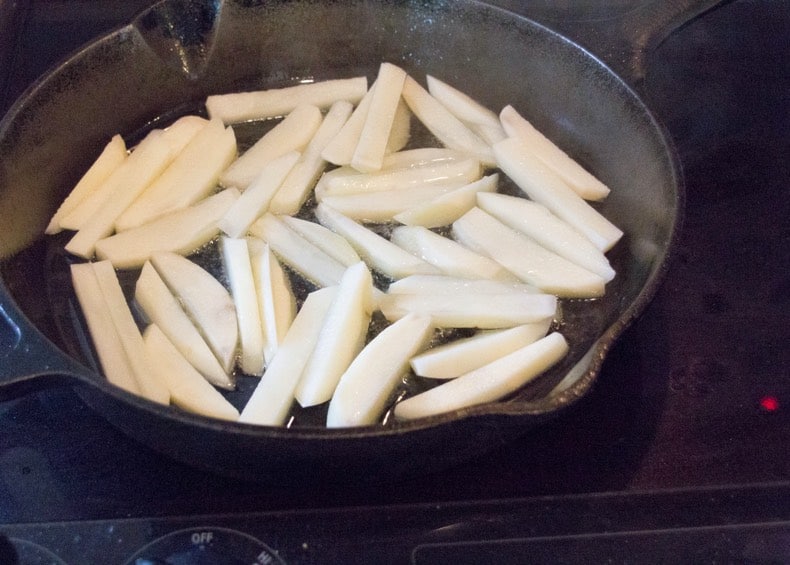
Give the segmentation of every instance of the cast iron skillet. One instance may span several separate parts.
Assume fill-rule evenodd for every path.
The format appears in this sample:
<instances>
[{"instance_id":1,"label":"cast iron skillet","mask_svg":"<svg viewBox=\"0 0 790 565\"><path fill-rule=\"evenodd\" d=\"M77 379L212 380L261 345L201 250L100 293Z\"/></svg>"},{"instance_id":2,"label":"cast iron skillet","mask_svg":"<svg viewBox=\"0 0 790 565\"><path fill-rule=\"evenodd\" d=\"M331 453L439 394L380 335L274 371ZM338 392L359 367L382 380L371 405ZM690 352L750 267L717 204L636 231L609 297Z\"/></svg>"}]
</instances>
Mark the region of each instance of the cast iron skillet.
<instances>
[{"instance_id":1,"label":"cast iron skillet","mask_svg":"<svg viewBox=\"0 0 790 565\"><path fill-rule=\"evenodd\" d=\"M378 479L444 467L507 441L561 412L589 391L614 340L644 308L657 288L678 229L683 200L680 173L662 129L629 85L583 48L546 28L502 10L470 1L435 2L343 1L329 3L165 0L143 13L129 25L86 46L27 90L0 123L0 389L5 398L57 383L76 386L83 400L131 437L175 459L230 476L261 480L341 480ZM290 85L298 81L367 75L372 79L381 61L394 61L421 80L427 72L461 88L495 110L511 103L614 189L600 209L627 234L610 255L619 275L608 287L606 297L593 303L566 302L562 328L573 345L568 359L533 386L500 403L479 406L416 422L347 430L254 427L195 416L153 404L117 389L98 375L71 294L67 264L58 242L40 235L55 208L111 135L118 132L131 139L182 114L197 111L207 94ZM639 65L611 53L620 71L636 82ZM691 17L700 7L681 6L672 16ZM628 39L631 55L643 47Z\"/></svg>"}]
</instances>

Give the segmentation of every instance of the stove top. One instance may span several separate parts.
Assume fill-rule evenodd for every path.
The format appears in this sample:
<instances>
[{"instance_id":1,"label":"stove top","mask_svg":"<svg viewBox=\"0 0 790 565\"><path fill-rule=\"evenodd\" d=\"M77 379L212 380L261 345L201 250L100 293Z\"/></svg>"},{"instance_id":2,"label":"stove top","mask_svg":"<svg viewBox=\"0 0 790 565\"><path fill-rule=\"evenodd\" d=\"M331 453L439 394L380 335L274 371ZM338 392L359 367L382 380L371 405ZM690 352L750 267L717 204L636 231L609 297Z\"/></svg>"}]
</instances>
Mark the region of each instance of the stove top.
<instances>
[{"instance_id":1,"label":"stove top","mask_svg":"<svg viewBox=\"0 0 790 565\"><path fill-rule=\"evenodd\" d=\"M216 476L178 464L125 437L85 406L71 388L61 387L0 403L0 534L0 563L314 563L577 562L733 561L778 562L790 560L790 392L787 311L790 294L790 160L790 42L790 8L772 0L740 0L723 4L675 32L647 57L644 99L668 130L683 164L687 187L685 220L681 240L664 283L654 301L611 351L595 390L572 411L521 438L455 468L384 484L299 486L253 484ZM38 75L82 43L130 19L147 1L63 1L0 2L0 110L6 108ZM573 36L566 3L552 13L537 1L497 3L541 17ZM624 11L626 3L581 2L579 13L588 21Z\"/></svg>"}]
</instances>

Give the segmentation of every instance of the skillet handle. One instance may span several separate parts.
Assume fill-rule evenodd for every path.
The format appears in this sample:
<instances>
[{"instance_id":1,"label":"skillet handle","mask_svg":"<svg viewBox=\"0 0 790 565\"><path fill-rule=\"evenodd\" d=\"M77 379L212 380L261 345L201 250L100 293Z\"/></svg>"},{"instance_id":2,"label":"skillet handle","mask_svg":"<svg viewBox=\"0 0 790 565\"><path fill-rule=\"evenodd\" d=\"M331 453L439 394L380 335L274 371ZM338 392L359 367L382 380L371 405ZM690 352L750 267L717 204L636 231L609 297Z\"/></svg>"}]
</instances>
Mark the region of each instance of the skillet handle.
<instances>
[{"instance_id":1,"label":"skillet handle","mask_svg":"<svg viewBox=\"0 0 790 565\"><path fill-rule=\"evenodd\" d=\"M617 74L637 90L641 92L646 70L646 57L657 48L672 33L723 2L723 0L632 0L623 5L615 14L604 17L605 11L589 10L589 3L568 3L565 11L558 9L554 2L537 2L514 10L570 38L600 58ZM523 2L494 1L506 8Z\"/></svg>"},{"instance_id":2,"label":"skillet handle","mask_svg":"<svg viewBox=\"0 0 790 565\"><path fill-rule=\"evenodd\" d=\"M0 401L16 397L48 387L73 381L96 384L95 377L89 370L64 354L47 339L42 333L29 323L10 298L4 286L0 282Z\"/></svg>"}]
</instances>

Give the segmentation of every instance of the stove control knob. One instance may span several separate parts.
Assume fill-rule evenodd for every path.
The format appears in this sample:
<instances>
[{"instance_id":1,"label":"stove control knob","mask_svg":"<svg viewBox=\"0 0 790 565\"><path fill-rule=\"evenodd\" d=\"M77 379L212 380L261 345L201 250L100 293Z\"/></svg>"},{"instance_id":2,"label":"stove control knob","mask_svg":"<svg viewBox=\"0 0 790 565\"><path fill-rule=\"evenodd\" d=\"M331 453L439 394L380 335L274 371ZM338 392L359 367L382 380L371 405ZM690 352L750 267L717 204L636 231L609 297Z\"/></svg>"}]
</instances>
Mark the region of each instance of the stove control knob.
<instances>
[{"instance_id":1,"label":"stove control knob","mask_svg":"<svg viewBox=\"0 0 790 565\"><path fill-rule=\"evenodd\" d=\"M273 550L257 539L237 530L206 527L174 531L155 540L141 549L125 563L130 565L285 565L285 561Z\"/></svg>"}]
</instances>

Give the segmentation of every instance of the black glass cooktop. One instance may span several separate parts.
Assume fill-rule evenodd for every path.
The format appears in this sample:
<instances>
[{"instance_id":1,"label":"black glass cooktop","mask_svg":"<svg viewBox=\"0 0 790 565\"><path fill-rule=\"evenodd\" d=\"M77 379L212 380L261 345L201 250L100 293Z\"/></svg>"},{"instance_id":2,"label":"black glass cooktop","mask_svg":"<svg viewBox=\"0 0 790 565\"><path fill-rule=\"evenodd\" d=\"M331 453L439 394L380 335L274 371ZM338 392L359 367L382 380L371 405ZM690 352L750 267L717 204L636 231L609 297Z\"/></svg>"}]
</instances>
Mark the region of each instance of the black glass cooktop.
<instances>
[{"instance_id":1,"label":"black glass cooktop","mask_svg":"<svg viewBox=\"0 0 790 565\"><path fill-rule=\"evenodd\" d=\"M70 387L57 388L0 403L0 529L10 540L0 542L0 561L16 552L20 563L149 563L402 562L427 563L656 561L719 562L787 562L790 558L790 365L788 321L790 287L790 6L779 0L743 0L725 3L680 28L646 57L645 98L674 141L684 168L687 188L684 230L664 284L645 314L623 335L606 362L597 388L572 411L517 440L463 464L436 473L380 483L309 486L242 483L177 464L125 437L85 406ZM146 2L29 1L0 2L0 84L3 110L44 70L83 42L130 19ZM624 3L559 3L553 13L544 2L499 2L561 26L572 36L574 12L581 21L601 21L623 9ZM146 553L142 547L158 538L159 544Z\"/></svg>"}]
</instances>

